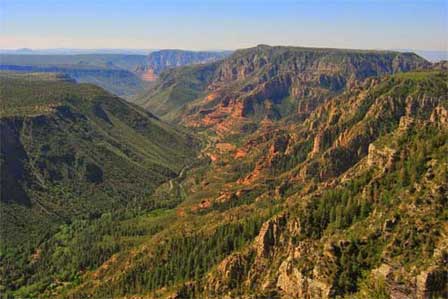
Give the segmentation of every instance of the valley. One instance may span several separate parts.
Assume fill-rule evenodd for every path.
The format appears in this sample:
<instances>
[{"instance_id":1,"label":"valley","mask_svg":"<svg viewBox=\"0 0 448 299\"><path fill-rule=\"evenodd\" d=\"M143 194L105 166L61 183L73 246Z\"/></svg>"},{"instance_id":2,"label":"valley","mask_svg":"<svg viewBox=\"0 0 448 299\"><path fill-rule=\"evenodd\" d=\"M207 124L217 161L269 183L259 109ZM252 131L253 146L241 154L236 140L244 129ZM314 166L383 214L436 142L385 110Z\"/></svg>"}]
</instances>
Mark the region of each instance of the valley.
<instances>
[{"instance_id":1,"label":"valley","mask_svg":"<svg viewBox=\"0 0 448 299\"><path fill-rule=\"evenodd\" d=\"M261 45L220 55L200 54L186 62L177 51L151 56L159 64L148 67L147 60L120 64L141 81L152 81L128 102L113 94L105 86L82 83L65 70L37 68L0 73L1 95L1 166L2 170L0 291L11 298L283 298L443 298L447 295L448 230L447 226L448 170L448 71L444 63L433 64L415 54L398 52L290 47Z\"/></svg>"},{"instance_id":2,"label":"valley","mask_svg":"<svg viewBox=\"0 0 448 299\"><path fill-rule=\"evenodd\" d=\"M95 54L55 55L27 54L29 55L0 54L0 71L4 71L28 73L36 72L55 73L62 73L68 75L79 83L89 83L97 85L112 93L125 98L129 100L138 95L148 88L149 83L154 81L163 70L179 66L204 63L222 59L231 53L227 51L219 52L215 51L205 52L200 52L176 50L161 50L152 52L147 55L135 54Z\"/></svg>"}]
</instances>

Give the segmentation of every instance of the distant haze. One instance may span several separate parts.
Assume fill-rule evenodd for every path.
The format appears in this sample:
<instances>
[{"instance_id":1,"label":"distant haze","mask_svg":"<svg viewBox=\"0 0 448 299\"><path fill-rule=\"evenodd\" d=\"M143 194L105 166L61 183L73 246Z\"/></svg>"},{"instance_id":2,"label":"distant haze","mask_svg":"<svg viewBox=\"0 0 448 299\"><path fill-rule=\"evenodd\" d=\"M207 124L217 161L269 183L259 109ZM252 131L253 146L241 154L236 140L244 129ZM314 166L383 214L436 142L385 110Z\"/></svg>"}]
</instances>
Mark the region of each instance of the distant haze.
<instances>
[{"instance_id":1,"label":"distant haze","mask_svg":"<svg viewBox=\"0 0 448 299\"><path fill-rule=\"evenodd\" d=\"M9 54L32 55L66 55L89 54L118 54L141 55L147 55L152 52L157 50L155 49L82 49L60 48L38 49L22 48L17 49L0 49L0 54Z\"/></svg>"},{"instance_id":2,"label":"distant haze","mask_svg":"<svg viewBox=\"0 0 448 299\"><path fill-rule=\"evenodd\" d=\"M414 51L410 50L408 51L414 52L419 55L431 62L437 62L443 60L448 60L448 51L424 51L420 50Z\"/></svg>"},{"instance_id":3,"label":"distant haze","mask_svg":"<svg viewBox=\"0 0 448 299\"><path fill-rule=\"evenodd\" d=\"M152 52L159 50L157 49L67 49L63 48L59 49L31 49L27 48L25 49L0 49L0 54L9 54L32 55L65 55L88 54L115 54L138 55L147 55ZM405 49L391 49L393 50L403 52L413 52L428 60L432 62L437 62L443 60L448 60L448 51L421 50ZM1 63L1 56L0 58L0 65Z\"/></svg>"},{"instance_id":4,"label":"distant haze","mask_svg":"<svg viewBox=\"0 0 448 299\"><path fill-rule=\"evenodd\" d=\"M148 0L136 1L114 0L80 0L76 1L60 0L1 0L0 5L0 48L6 49L29 48L35 49L58 48L87 49L160 49L170 48L200 50L245 48L260 44L369 49L409 49L446 51L448 42L448 0L365 0L336 0L332 1L316 0L241 0Z\"/></svg>"}]
</instances>

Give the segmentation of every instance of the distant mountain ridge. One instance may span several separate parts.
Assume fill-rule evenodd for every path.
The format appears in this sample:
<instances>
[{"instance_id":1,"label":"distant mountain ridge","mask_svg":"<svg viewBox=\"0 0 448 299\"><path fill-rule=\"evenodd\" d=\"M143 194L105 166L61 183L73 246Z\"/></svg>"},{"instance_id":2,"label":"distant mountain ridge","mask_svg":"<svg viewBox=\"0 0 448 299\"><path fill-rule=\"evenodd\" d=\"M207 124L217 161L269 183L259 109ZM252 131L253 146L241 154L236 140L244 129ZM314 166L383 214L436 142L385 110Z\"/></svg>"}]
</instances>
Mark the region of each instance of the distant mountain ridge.
<instances>
[{"instance_id":1,"label":"distant mountain ridge","mask_svg":"<svg viewBox=\"0 0 448 299\"><path fill-rule=\"evenodd\" d=\"M111 53L103 54L74 54L70 55L50 54L35 54L34 51L26 51L26 54L14 54L0 53L0 71L39 72L57 72L66 73L76 80L81 83L90 83L95 84L115 94L130 98L143 92L147 86L147 81L153 82L163 70L191 64L204 63L223 58L230 53L228 51L214 52L201 52L177 50L163 50L154 52L148 56L144 55L128 54L115 54Z\"/></svg>"},{"instance_id":2,"label":"distant mountain ridge","mask_svg":"<svg viewBox=\"0 0 448 299\"><path fill-rule=\"evenodd\" d=\"M0 71L12 71L25 73L44 72L54 73L56 72L68 75L78 82L81 83L92 83L104 88L117 95L122 96L128 96L137 94L143 90L144 85L134 73L123 69L115 68L98 67L86 65L73 66L71 65L65 66L61 65L57 66L15 65L0 65Z\"/></svg>"},{"instance_id":3,"label":"distant mountain ridge","mask_svg":"<svg viewBox=\"0 0 448 299\"><path fill-rule=\"evenodd\" d=\"M160 73L166 69L174 68L187 65L198 64L202 64L215 61L227 57L232 52L228 51L198 51L176 50L171 50L162 50L153 52L149 54L146 63L138 68L137 68L136 72L140 74L143 79L147 81L154 81Z\"/></svg>"},{"instance_id":4,"label":"distant mountain ridge","mask_svg":"<svg viewBox=\"0 0 448 299\"><path fill-rule=\"evenodd\" d=\"M116 54L77 54L69 55L43 54L25 55L0 53L0 65L39 66L60 66L88 65L92 67L117 68L126 69L124 70L133 71L138 66L145 63L146 59L146 55Z\"/></svg>"},{"instance_id":5,"label":"distant mountain ridge","mask_svg":"<svg viewBox=\"0 0 448 299\"><path fill-rule=\"evenodd\" d=\"M114 49L110 48L88 49L62 48L37 49L25 48L20 49L0 49L0 54L8 54L31 55L67 55L90 54L114 54L137 55L146 55L153 51L157 49Z\"/></svg>"},{"instance_id":6,"label":"distant mountain ridge","mask_svg":"<svg viewBox=\"0 0 448 299\"><path fill-rule=\"evenodd\" d=\"M39 49L24 48L20 49L0 49L0 54L8 54L31 55L67 55L90 54L114 54L137 55L148 55L152 52L159 51L162 49L109 49L105 48L101 49L71 49L67 48L43 49ZM441 60L448 60L448 51L444 50L427 50L405 49L390 49L391 51L408 52L413 52L432 62L437 62ZM211 50L205 51L205 50L201 52L226 52L226 50Z\"/></svg>"},{"instance_id":7,"label":"distant mountain ridge","mask_svg":"<svg viewBox=\"0 0 448 299\"><path fill-rule=\"evenodd\" d=\"M111 92L120 96L131 96L144 91L145 85L133 71L138 66L145 62L145 56L141 55L99 54L71 55L20 55L0 54L0 71L6 71L29 72L58 72L67 74L80 83L90 83L95 84Z\"/></svg>"},{"instance_id":8,"label":"distant mountain ridge","mask_svg":"<svg viewBox=\"0 0 448 299\"><path fill-rule=\"evenodd\" d=\"M165 119L193 123L197 126L215 126L225 130L232 130L232 126L242 124L246 121L267 119L274 120L296 114L308 114L326 98L354 85L359 81L372 76L378 76L427 67L431 64L415 54L386 51L373 51L288 47L274 47L262 45L256 47L237 51L227 58L213 63L170 70L163 74L151 89L136 102Z\"/></svg>"},{"instance_id":9,"label":"distant mountain ridge","mask_svg":"<svg viewBox=\"0 0 448 299\"><path fill-rule=\"evenodd\" d=\"M444 60L448 60L448 50L423 50L403 49L397 49L397 51L404 52L413 52L417 54L434 63L439 62Z\"/></svg>"}]
</instances>

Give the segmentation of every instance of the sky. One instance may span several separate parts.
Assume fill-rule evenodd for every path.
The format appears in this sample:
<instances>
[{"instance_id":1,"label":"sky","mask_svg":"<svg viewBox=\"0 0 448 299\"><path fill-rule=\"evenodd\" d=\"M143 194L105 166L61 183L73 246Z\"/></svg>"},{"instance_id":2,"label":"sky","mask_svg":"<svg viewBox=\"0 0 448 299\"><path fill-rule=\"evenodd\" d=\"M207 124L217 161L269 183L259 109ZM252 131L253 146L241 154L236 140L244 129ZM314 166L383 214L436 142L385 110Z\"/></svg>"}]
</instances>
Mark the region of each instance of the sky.
<instances>
[{"instance_id":1,"label":"sky","mask_svg":"<svg viewBox=\"0 0 448 299\"><path fill-rule=\"evenodd\" d=\"M0 0L0 49L27 48L39 49L52 48L76 48L80 49L107 48L157 49L168 48L202 50L233 49L250 47L258 44L373 49L401 49L448 50L448 0L290 0L121 0Z\"/></svg>"}]
</instances>

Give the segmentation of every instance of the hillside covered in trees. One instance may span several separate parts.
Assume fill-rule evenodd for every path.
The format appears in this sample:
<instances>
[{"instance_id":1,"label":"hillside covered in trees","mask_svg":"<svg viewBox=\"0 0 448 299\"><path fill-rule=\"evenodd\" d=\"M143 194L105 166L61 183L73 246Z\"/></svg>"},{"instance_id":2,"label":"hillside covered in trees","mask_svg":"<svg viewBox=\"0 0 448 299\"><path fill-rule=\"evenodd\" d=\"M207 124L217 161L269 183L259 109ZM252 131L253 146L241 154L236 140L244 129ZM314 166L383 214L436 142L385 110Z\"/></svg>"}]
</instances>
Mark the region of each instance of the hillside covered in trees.
<instances>
[{"instance_id":1,"label":"hillside covered in trees","mask_svg":"<svg viewBox=\"0 0 448 299\"><path fill-rule=\"evenodd\" d=\"M172 69L162 72L150 91L133 105L92 85L74 83L64 76L43 77L38 74L25 78L11 74L2 76L2 168L9 176L2 176L2 242L0 255L1 291L11 297L64 298L384 298L445 298L447 294L448 109L448 75L447 70L410 53L261 46L238 51L221 61Z\"/></svg>"}]
</instances>

